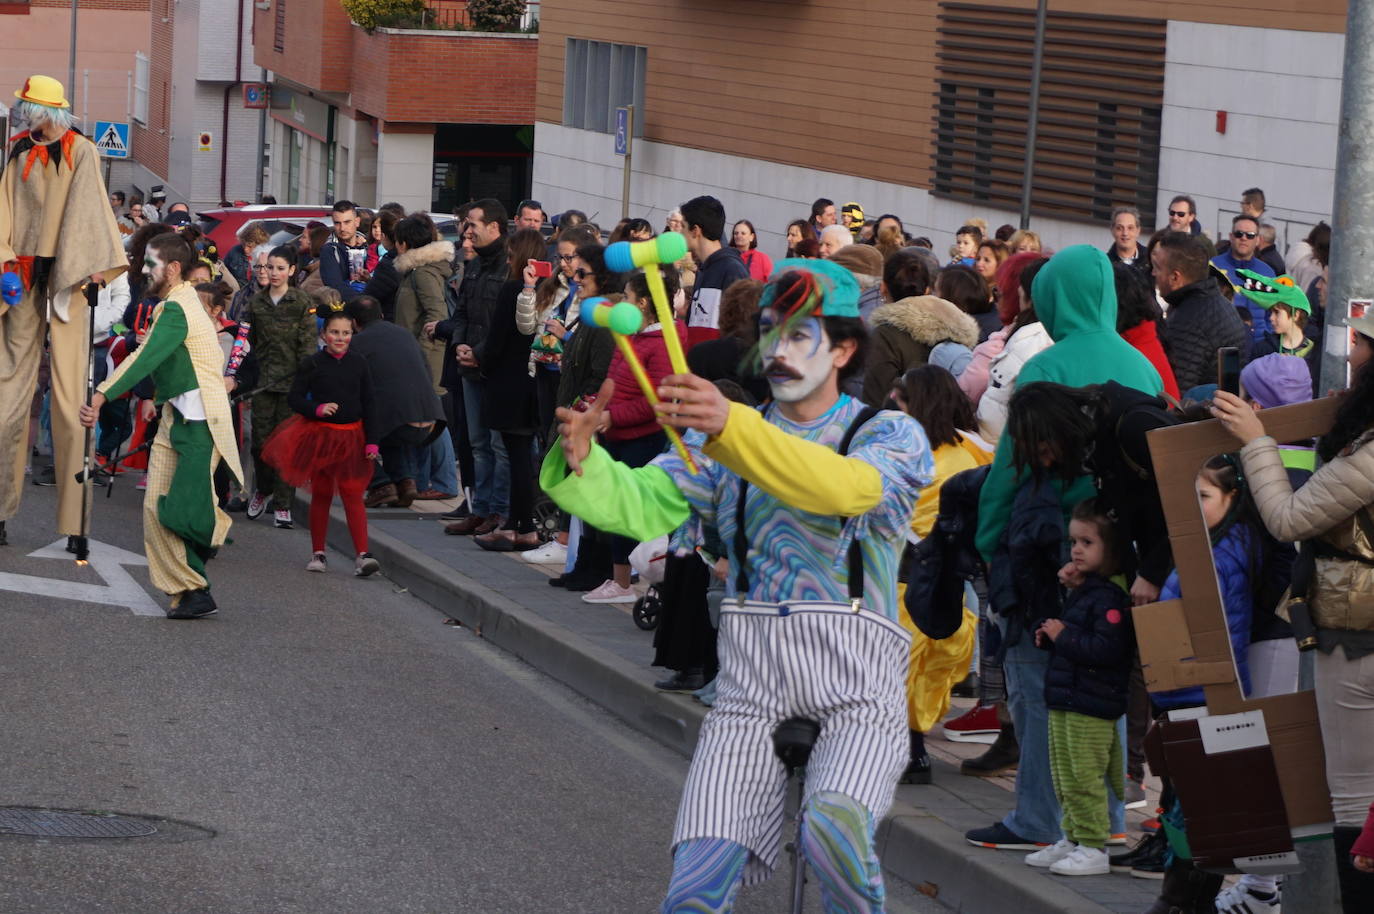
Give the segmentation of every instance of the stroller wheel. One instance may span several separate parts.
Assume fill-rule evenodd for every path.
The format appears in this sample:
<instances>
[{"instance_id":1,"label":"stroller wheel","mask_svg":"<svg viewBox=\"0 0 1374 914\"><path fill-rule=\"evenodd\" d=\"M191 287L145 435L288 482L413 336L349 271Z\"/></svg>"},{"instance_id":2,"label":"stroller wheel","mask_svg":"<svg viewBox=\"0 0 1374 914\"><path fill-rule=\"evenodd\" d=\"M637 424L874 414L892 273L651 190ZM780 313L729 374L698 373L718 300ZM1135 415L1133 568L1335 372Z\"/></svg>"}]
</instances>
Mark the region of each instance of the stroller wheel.
<instances>
[{"instance_id":1,"label":"stroller wheel","mask_svg":"<svg viewBox=\"0 0 1374 914\"><path fill-rule=\"evenodd\" d=\"M540 535L542 540L546 542L553 539L559 533L560 509L547 495L540 493L536 498L533 510L536 530Z\"/></svg>"},{"instance_id":2,"label":"stroller wheel","mask_svg":"<svg viewBox=\"0 0 1374 914\"><path fill-rule=\"evenodd\" d=\"M632 613L632 617L637 627L642 630L651 631L657 627L661 601L655 587L650 587L643 596L638 599L634 605Z\"/></svg>"}]
</instances>

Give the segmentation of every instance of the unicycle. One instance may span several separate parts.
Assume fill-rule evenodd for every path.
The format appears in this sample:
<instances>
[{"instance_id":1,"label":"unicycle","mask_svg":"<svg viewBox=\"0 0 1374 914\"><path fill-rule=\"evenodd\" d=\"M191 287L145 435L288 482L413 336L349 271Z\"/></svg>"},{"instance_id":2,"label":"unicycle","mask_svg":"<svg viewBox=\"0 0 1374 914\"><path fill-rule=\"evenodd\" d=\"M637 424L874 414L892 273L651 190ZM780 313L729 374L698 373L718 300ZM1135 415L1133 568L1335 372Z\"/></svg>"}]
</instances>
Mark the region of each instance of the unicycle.
<instances>
[{"instance_id":1,"label":"unicycle","mask_svg":"<svg viewBox=\"0 0 1374 914\"><path fill-rule=\"evenodd\" d=\"M793 717L781 722L772 733L775 754L785 767L788 779L785 811L796 824L792 840L783 846L792 861L791 900L790 911L794 914L802 912L804 890L806 882L806 861L801 849L802 809L805 785L805 768L812 749L821 731L820 723L807 718Z\"/></svg>"}]
</instances>

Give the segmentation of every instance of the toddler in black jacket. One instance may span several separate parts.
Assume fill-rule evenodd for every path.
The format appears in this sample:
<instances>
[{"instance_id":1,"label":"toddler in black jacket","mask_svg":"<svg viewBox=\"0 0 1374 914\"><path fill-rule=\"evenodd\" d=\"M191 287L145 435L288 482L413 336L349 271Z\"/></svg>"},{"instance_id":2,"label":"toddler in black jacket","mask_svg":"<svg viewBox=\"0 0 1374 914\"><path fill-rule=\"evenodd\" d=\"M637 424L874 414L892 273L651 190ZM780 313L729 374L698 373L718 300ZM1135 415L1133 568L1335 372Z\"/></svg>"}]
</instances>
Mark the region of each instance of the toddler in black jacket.
<instances>
[{"instance_id":1,"label":"toddler in black jacket","mask_svg":"<svg viewBox=\"0 0 1374 914\"><path fill-rule=\"evenodd\" d=\"M1106 778L1119 797L1124 796L1122 753L1116 722L1126 711L1134 653L1134 636L1130 616L1131 598L1111 577L1120 571L1121 548L1115 525L1094 499L1076 506L1069 526L1070 562L1060 572L1061 582L1071 589L1060 618L1042 620L1036 631L1036 643L1053 651L1045 685L1049 719L1051 773L1063 815L1063 838L1059 843L1028 855L1025 862L1061 875L1099 875L1111 872L1105 846L1109 831Z\"/></svg>"}]
</instances>

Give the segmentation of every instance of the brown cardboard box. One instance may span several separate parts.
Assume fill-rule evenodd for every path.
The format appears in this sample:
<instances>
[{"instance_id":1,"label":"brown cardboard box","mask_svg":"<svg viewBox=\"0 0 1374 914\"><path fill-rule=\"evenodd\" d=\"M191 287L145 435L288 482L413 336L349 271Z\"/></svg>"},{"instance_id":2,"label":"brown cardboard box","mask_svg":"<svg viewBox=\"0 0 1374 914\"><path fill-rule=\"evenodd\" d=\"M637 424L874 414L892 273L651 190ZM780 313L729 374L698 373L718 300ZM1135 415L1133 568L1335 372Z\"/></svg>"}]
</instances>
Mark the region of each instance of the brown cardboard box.
<instances>
[{"instance_id":1,"label":"brown cardboard box","mask_svg":"<svg viewBox=\"0 0 1374 914\"><path fill-rule=\"evenodd\" d=\"M1147 686L1154 692L1198 684L1204 687L1208 712L1215 715L1262 710L1289 825L1301 833L1317 833L1332 820L1316 706L1311 692L1249 700L1241 696L1209 543L1195 491L1195 476L1210 457L1238 449L1236 440L1215 420L1151 431L1148 438L1184 599L1138 607L1133 615ZM1334 397L1261 412L1266 432L1280 441L1295 441L1318 436L1330 428L1337 407Z\"/></svg>"}]
</instances>

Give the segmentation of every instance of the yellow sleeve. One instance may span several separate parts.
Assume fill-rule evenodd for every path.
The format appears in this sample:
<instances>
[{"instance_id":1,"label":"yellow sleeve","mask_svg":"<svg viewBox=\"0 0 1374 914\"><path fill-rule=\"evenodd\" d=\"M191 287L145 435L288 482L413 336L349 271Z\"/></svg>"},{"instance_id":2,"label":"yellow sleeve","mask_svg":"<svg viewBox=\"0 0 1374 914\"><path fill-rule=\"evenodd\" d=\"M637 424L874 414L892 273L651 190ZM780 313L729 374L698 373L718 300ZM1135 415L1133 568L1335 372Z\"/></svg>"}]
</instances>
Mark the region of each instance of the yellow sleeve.
<instances>
[{"instance_id":1,"label":"yellow sleeve","mask_svg":"<svg viewBox=\"0 0 1374 914\"><path fill-rule=\"evenodd\" d=\"M707 455L759 488L786 504L809 513L847 517L862 515L878 505L883 495L882 479L878 469L865 461L840 455L830 448L789 434L765 421L760 413L742 404L732 403L728 420L721 434L708 440L704 450Z\"/></svg>"}]
</instances>

